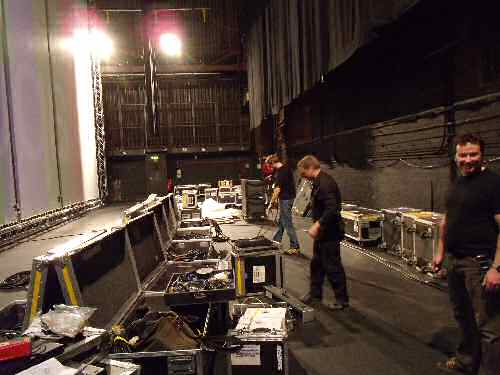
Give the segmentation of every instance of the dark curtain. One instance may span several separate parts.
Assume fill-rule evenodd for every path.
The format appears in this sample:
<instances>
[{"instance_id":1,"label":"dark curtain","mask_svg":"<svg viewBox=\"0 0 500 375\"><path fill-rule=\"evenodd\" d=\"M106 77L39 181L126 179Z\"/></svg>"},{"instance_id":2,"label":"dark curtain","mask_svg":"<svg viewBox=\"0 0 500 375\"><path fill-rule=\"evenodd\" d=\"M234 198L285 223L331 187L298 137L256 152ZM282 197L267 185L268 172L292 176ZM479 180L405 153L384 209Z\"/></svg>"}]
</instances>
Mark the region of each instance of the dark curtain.
<instances>
[{"instance_id":1,"label":"dark curtain","mask_svg":"<svg viewBox=\"0 0 500 375\"><path fill-rule=\"evenodd\" d=\"M413 0L275 0L270 2L262 14L258 17L249 31L248 42L248 66L251 118L252 127L257 127L266 116L278 113L280 109L322 80L322 76L333 70L352 56L359 48L373 37L372 30L376 27L393 21L418 1Z\"/></svg>"}]
</instances>

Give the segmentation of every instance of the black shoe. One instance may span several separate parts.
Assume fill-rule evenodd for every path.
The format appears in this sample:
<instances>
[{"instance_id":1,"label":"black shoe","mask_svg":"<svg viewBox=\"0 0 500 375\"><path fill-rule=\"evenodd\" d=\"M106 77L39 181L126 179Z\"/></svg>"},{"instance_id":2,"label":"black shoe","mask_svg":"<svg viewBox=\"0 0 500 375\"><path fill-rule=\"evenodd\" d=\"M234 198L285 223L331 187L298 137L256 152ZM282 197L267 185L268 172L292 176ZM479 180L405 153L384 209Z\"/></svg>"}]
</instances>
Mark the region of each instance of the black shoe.
<instances>
[{"instance_id":1,"label":"black shoe","mask_svg":"<svg viewBox=\"0 0 500 375\"><path fill-rule=\"evenodd\" d=\"M326 302L328 303L324 303L324 306L333 311L341 311L346 309L349 308L349 303L338 303Z\"/></svg>"},{"instance_id":2,"label":"black shoe","mask_svg":"<svg viewBox=\"0 0 500 375\"><path fill-rule=\"evenodd\" d=\"M317 305L321 303L321 299L317 297L314 297L309 294L306 294L305 296L301 298L301 302L302 302L307 305L312 306Z\"/></svg>"}]
</instances>

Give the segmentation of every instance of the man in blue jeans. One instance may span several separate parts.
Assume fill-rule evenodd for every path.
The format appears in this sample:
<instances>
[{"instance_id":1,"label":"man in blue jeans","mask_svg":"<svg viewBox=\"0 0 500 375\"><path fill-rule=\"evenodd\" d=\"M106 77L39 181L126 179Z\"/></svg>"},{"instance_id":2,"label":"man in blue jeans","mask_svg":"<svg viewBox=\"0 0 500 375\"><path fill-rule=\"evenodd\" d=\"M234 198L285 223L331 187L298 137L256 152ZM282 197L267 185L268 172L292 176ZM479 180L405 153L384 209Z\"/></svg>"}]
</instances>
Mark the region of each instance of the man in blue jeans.
<instances>
[{"instance_id":1,"label":"man in blue jeans","mask_svg":"<svg viewBox=\"0 0 500 375\"><path fill-rule=\"evenodd\" d=\"M281 242L285 229L290 239L290 248L284 252L290 255L296 255L300 254L300 248L295 229L293 225L292 216L292 208L296 193L295 181L292 170L288 165L282 163L277 155L272 155L267 159L273 166L275 170L275 187L273 193L272 203L276 203L279 199L279 218L278 229L273 238L274 241Z\"/></svg>"}]
</instances>

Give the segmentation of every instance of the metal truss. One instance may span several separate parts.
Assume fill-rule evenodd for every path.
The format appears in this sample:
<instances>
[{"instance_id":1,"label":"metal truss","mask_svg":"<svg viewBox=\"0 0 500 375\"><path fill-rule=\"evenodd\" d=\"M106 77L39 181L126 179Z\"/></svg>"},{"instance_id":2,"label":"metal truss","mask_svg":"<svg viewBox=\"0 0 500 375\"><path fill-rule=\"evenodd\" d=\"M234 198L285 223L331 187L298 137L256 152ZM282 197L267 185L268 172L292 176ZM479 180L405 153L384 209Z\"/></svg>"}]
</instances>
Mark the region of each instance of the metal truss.
<instances>
[{"instance_id":1,"label":"metal truss","mask_svg":"<svg viewBox=\"0 0 500 375\"><path fill-rule=\"evenodd\" d=\"M6 246L14 244L20 240L34 234L49 230L57 225L65 223L78 217L90 210L101 206L103 202L99 199L92 200L74 203L57 209L52 210L7 224L0 225L0 251L4 250Z\"/></svg>"},{"instance_id":2,"label":"metal truss","mask_svg":"<svg viewBox=\"0 0 500 375\"><path fill-rule=\"evenodd\" d=\"M104 201L108 195L106 163L105 140L104 115L103 106L102 83L102 79L99 59L94 56L91 57L92 65L92 81L94 105L95 141L96 139L96 157L98 182L99 198Z\"/></svg>"}]
</instances>

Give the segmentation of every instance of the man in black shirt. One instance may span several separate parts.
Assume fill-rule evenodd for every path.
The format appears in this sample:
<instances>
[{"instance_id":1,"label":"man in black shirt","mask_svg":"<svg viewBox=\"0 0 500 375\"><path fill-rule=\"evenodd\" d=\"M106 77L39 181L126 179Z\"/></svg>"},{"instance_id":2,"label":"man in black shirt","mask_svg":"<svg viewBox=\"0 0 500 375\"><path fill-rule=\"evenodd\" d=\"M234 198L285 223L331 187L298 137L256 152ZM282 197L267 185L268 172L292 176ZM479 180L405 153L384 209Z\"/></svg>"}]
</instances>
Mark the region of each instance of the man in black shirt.
<instances>
[{"instance_id":1,"label":"man in black shirt","mask_svg":"<svg viewBox=\"0 0 500 375\"><path fill-rule=\"evenodd\" d=\"M307 232L314 239L313 256L310 266L310 294L303 300L307 304L315 304L321 302L322 296L322 287L326 275L335 293L336 303L326 305L333 310L341 310L349 306L349 300L347 290L345 271L341 261L340 242L344 236L343 223L341 217L341 195L335 180L320 169L320 163L314 156L308 155L298 162L298 167L302 176L313 181L313 188L311 197L312 205L312 214L314 223Z\"/></svg>"},{"instance_id":2,"label":"man in black shirt","mask_svg":"<svg viewBox=\"0 0 500 375\"><path fill-rule=\"evenodd\" d=\"M447 252L449 259L448 280L450 298L455 317L461 329L462 339L456 354L447 361L437 365L442 369L459 373L477 374L481 366L487 375L500 374L500 270L500 176L484 168L483 158L484 152L484 142L474 135L468 134L458 138L455 159L460 175L451 190L448 198L446 215L441 226L439 248L434 260L434 267L436 271L440 269Z\"/></svg>"},{"instance_id":3,"label":"man in black shirt","mask_svg":"<svg viewBox=\"0 0 500 375\"><path fill-rule=\"evenodd\" d=\"M293 172L289 166L282 163L277 155L272 155L268 159L275 169L275 186L272 199L271 200L271 204L276 204L279 200L279 218L278 229L273 238L274 241L281 242L285 229L290 239L290 248L284 252L290 255L295 255L300 253L300 247L292 219L292 208L296 193L295 181L294 179Z\"/></svg>"}]
</instances>

